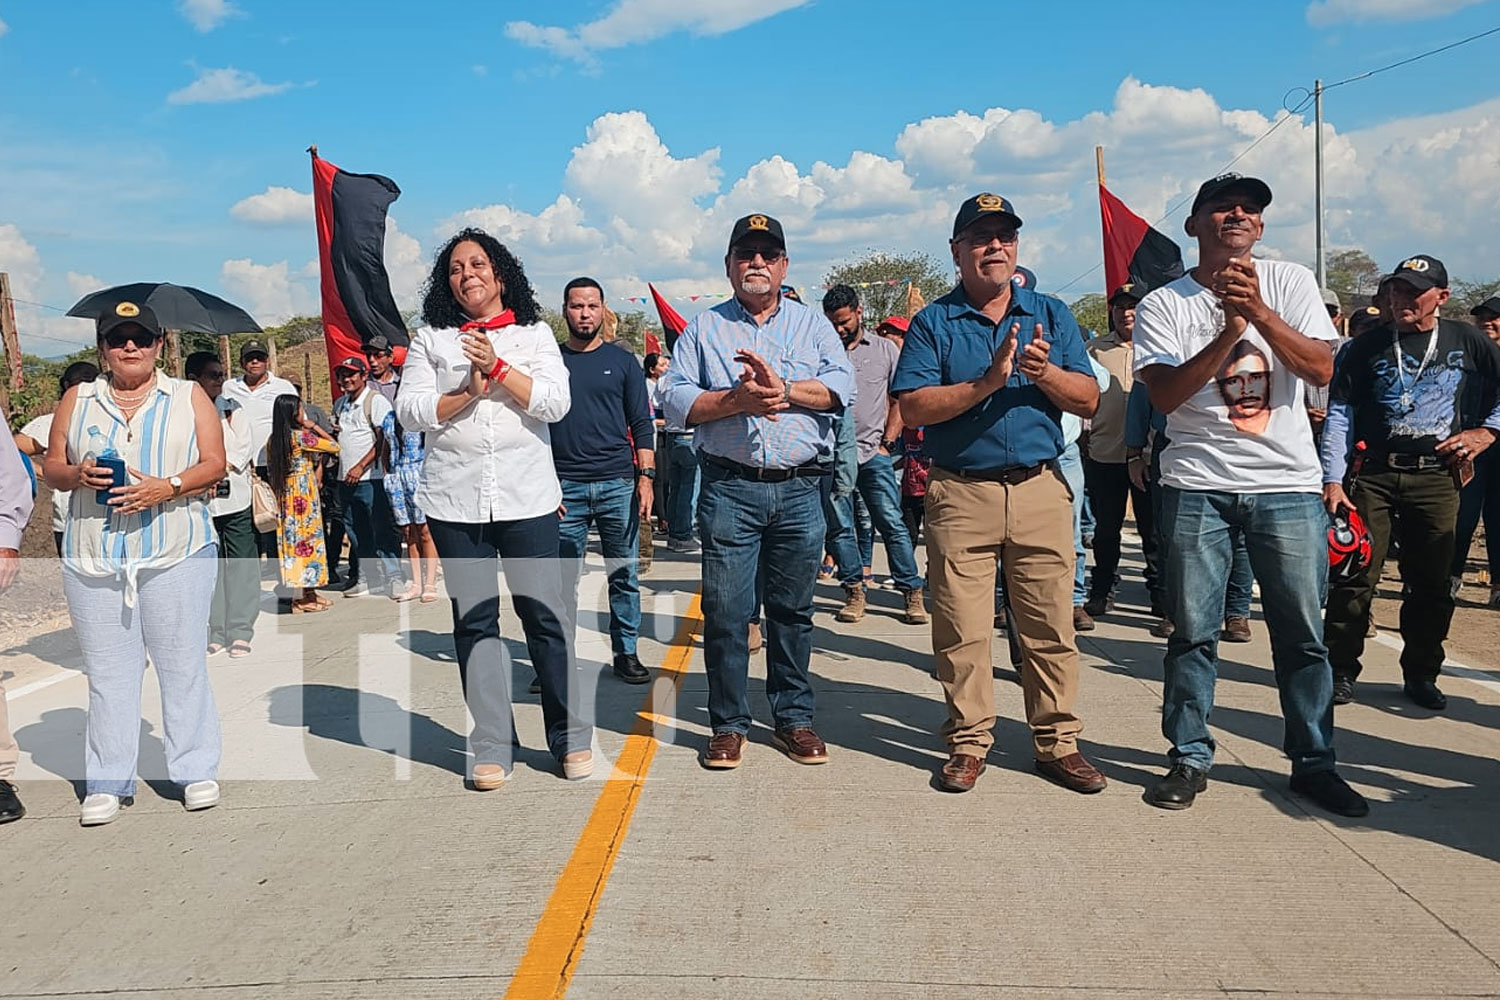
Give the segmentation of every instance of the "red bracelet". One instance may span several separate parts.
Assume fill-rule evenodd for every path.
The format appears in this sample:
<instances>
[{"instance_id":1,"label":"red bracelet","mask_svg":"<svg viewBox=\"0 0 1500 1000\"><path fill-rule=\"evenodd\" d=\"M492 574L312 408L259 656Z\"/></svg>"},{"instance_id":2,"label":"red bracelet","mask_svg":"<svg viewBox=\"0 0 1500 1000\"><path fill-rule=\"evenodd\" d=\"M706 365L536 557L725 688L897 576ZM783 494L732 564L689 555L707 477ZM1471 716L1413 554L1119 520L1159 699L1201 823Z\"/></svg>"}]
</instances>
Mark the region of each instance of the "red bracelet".
<instances>
[{"instance_id":1,"label":"red bracelet","mask_svg":"<svg viewBox=\"0 0 1500 1000\"><path fill-rule=\"evenodd\" d=\"M512 367L501 359L497 358L495 364L487 375L488 379L497 383L502 382Z\"/></svg>"}]
</instances>

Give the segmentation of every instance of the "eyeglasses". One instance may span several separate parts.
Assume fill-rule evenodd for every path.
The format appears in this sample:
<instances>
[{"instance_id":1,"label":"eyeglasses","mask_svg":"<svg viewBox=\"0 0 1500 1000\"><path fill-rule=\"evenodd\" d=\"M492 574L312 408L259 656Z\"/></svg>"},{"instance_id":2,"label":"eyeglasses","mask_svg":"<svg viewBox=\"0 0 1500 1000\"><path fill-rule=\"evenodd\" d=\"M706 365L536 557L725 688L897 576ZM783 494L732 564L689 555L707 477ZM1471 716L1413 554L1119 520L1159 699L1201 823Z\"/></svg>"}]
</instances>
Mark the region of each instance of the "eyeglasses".
<instances>
[{"instance_id":1,"label":"eyeglasses","mask_svg":"<svg viewBox=\"0 0 1500 1000\"><path fill-rule=\"evenodd\" d=\"M1005 229L1007 230L970 232L962 237L962 241L971 248L979 248L986 247L992 242L998 239L1001 244L1007 246L1016 244L1018 240L1018 231L1014 229Z\"/></svg>"},{"instance_id":2,"label":"eyeglasses","mask_svg":"<svg viewBox=\"0 0 1500 1000\"><path fill-rule=\"evenodd\" d=\"M149 350L155 345L158 339L158 335L150 330L126 331L115 330L107 334L104 339L107 346L111 349L119 350L132 343L140 350Z\"/></svg>"},{"instance_id":3,"label":"eyeglasses","mask_svg":"<svg viewBox=\"0 0 1500 1000\"><path fill-rule=\"evenodd\" d=\"M771 247L737 246L732 251L733 258L740 262L751 262L759 255L766 264L774 264L780 261L785 257L786 253L783 249Z\"/></svg>"},{"instance_id":4,"label":"eyeglasses","mask_svg":"<svg viewBox=\"0 0 1500 1000\"><path fill-rule=\"evenodd\" d=\"M1217 384L1220 388L1229 390L1235 395L1244 395L1248 392L1254 395L1263 395L1269 373L1263 372L1251 372L1231 376L1217 380Z\"/></svg>"}]
</instances>

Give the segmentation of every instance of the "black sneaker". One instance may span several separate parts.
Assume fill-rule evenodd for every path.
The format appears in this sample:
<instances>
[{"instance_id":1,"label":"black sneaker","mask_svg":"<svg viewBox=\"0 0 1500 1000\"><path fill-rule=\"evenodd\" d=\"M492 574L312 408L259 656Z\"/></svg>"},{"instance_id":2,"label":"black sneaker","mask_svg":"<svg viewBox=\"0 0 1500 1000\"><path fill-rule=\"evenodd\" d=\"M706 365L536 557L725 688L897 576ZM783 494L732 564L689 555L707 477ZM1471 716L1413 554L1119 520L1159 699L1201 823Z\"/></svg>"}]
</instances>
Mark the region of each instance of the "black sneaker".
<instances>
[{"instance_id":1,"label":"black sneaker","mask_svg":"<svg viewBox=\"0 0 1500 1000\"><path fill-rule=\"evenodd\" d=\"M1433 711L1443 711L1447 706L1447 698L1438 688L1433 680L1408 681L1403 685L1403 692L1408 699L1420 707Z\"/></svg>"},{"instance_id":2,"label":"black sneaker","mask_svg":"<svg viewBox=\"0 0 1500 1000\"><path fill-rule=\"evenodd\" d=\"M629 684L640 684L649 683L651 676L650 671L641 664L636 654L632 653L623 653L615 655L613 663L613 671L617 677Z\"/></svg>"},{"instance_id":3,"label":"black sneaker","mask_svg":"<svg viewBox=\"0 0 1500 1000\"><path fill-rule=\"evenodd\" d=\"M17 794L14 784L5 780L0 780L0 824L17 821L23 817L26 811Z\"/></svg>"},{"instance_id":4,"label":"black sneaker","mask_svg":"<svg viewBox=\"0 0 1500 1000\"><path fill-rule=\"evenodd\" d=\"M1150 804L1162 809L1177 810L1187 809L1194 803L1196 795L1207 789L1207 773L1188 764L1179 763L1174 765L1164 777L1146 793L1146 799Z\"/></svg>"},{"instance_id":5,"label":"black sneaker","mask_svg":"<svg viewBox=\"0 0 1500 1000\"><path fill-rule=\"evenodd\" d=\"M1354 690L1355 680L1351 677L1335 676L1333 683L1333 694L1332 701L1334 705L1345 705L1354 702Z\"/></svg>"},{"instance_id":6,"label":"black sneaker","mask_svg":"<svg viewBox=\"0 0 1500 1000\"><path fill-rule=\"evenodd\" d=\"M1097 618L1106 614L1113 608L1114 602L1111 594L1090 596L1083 605L1084 610L1092 617Z\"/></svg>"},{"instance_id":7,"label":"black sneaker","mask_svg":"<svg viewBox=\"0 0 1500 1000\"><path fill-rule=\"evenodd\" d=\"M1330 769L1299 775L1293 775L1290 781L1290 787L1293 792L1309 799L1324 809L1334 814L1349 817L1363 817L1369 813L1368 802L1334 771Z\"/></svg>"}]
</instances>

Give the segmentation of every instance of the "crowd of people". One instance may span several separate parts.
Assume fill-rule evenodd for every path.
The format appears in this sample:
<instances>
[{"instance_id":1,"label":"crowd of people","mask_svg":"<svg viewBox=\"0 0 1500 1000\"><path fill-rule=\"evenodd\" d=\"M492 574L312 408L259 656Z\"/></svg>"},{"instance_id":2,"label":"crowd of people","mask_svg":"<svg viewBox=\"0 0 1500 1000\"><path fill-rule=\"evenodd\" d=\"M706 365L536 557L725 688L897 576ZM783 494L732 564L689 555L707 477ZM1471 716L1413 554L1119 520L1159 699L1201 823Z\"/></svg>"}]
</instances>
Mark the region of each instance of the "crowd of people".
<instances>
[{"instance_id":1,"label":"crowd of people","mask_svg":"<svg viewBox=\"0 0 1500 1000\"><path fill-rule=\"evenodd\" d=\"M1489 448L1500 427L1500 298L1478 307L1477 327L1439 314L1449 295L1445 266L1426 254L1403 260L1345 326L1341 302L1299 264L1253 257L1273 194L1263 181L1228 173L1201 185L1186 222L1198 265L1156 289L1132 281L1110 291L1108 330L1083 331L1065 304L1018 279L1021 218L1009 199L983 192L962 203L950 232L956 286L913 316L866 317L855 288L836 284L815 308L787 288L788 242L777 219L754 213L734 223L723 264L734 295L691 320L668 354L635 355L607 337L605 289L583 276L563 289L564 340L547 325L519 259L482 229L459 231L436 254L412 343L401 352L379 336L333 366L339 395L329 415L271 370L264 342L245 343L233 379L215 354L191 354L181 380L160 369L163 330L148 305L122 300L96 323L104 371L77 364L64 373L57 410L0 444L0 590L13 584L32 495L20 455L34 459L54 494L54 535L89 687L82 824L110 823L134 797L142 676L149 657L159 673L168 771L190 811L217 805L220 736L207 659L252 653L265 557L288 613L321 613L333 604L319 591L432 603L447 589L460 682L472 721L466 782L478 791L505 784L517 742L499 602L508 592L520 621L551 753L569 780L592 773L592 716L576 643L580 573L592 528L605 561L612 674L633 685L653 678L639 657L641 528L656 518L671 552L700 556L709 737L699 759L708 770L737 768L752 724L749 657L764 648L774 746L798 764L826 764L809 667L819 577L843 588L836 620L853 624L867 615L874 540L879 536L905 625L930 627L934 672L946 704L939 788L968 792L984 772L996 721L992 647L997 625L1010 632L1038 774L1077 793L1098 793L1108 782L1080 750L1078 635L1114 611L1128 509L1141 535L1154 635L1166 639L1162 723L1169 768L1146 796L1156 807L1186 809L1206 786L1216 747L1209 725L1221 641L1249 642L1251 596L1258 580L1295 792L1337 815L1364 816L1369 806L1336 772L1334 706L1351 701L1384 559L1400 543L1404 693L1438 712L1443 644L1474 525L1500 526L1500 476ZM0 711L0 823L25 813L12 783L16 748ZM1356 541L1330 558L1330 523Z\"/></svg>"}]
</instances>

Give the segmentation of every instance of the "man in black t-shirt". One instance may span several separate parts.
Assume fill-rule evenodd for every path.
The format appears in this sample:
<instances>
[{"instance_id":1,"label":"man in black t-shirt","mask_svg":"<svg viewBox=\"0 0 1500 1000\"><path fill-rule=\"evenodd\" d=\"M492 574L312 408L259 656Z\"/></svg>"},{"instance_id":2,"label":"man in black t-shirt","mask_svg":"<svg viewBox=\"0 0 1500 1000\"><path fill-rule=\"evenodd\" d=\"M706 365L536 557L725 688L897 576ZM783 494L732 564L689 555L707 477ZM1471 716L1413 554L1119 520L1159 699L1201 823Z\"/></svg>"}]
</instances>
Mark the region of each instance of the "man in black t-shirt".
<instances>
[{"instance_id":1,"label":"man in black t-shirt","mask_svg":"<svg viewBox=\"0 0 1500 1000\"><path fill-rule=\"evenodd\" d=\"M1341 352L1330 388L1331 402L1323 441L1324 499L1329 512L1356 508L1372 533L1373 559L1367 570L1330 588L1324 630L1334 674L1335 705L1351 702L1363 648L1370 605L1396 525L1404 590L1400 621L1404 648L1401 655L1405 695L1418 705L1438 712L1447 702L1436 684L1455 602L1448 583L1461 485L1473 474L1473 461L1500 435L1500 347L1468 323L1439 318L1438 310L1449 299L1448 278L1442 262L1423 254L1406 259L1387 280L1391 321L1364 331ZM1348 461L1357 442L1365 443L1368 460L1345 492Z\"/></svg>"}]
</instances>

